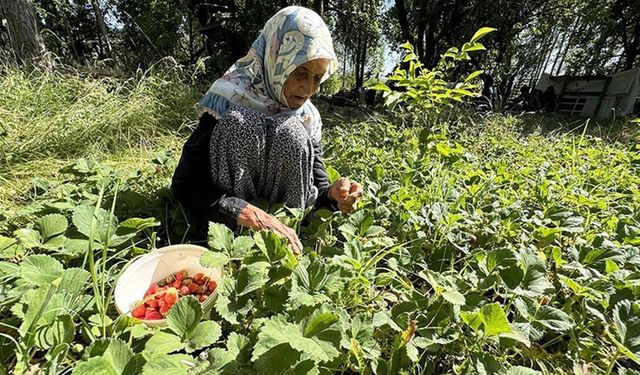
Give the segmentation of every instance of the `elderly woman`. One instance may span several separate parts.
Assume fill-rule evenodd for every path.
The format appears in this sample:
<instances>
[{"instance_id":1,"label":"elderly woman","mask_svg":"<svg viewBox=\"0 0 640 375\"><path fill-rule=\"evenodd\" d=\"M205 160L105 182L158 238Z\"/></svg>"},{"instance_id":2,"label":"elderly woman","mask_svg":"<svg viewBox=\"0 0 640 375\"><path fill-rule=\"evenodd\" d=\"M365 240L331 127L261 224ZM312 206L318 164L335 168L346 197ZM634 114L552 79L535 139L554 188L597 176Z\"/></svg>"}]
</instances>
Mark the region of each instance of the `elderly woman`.
<instances>
[{"instance_id":1,"label":"elderly woman","mask_svg":"<svg viewBox=\"0 0 640 375\"><path fill-rule=\"evenodd\" d=\"M175 196L189 214L194 233L191 240L200 241L205 240L208 221L221 222L234 229L237 225L257 229L269 229L285 237L296 254L302 253L302 246L295 232L261 209L248 202L259 197L271 203L283 203L290 208L325 207L335 211L350 212L355 202L362 194L362 186L342 177L331 186L323 164L320 140L322 123L318 111L309 99L335 70L337 65L329 30L318 14L306 8L291 6L281 10L268 21L246 56L240 59L219 79L214 82L198 105L203 111L197 128L184 145L181 157L173 178L171 188Z\"/></svg>"}]
</instances>

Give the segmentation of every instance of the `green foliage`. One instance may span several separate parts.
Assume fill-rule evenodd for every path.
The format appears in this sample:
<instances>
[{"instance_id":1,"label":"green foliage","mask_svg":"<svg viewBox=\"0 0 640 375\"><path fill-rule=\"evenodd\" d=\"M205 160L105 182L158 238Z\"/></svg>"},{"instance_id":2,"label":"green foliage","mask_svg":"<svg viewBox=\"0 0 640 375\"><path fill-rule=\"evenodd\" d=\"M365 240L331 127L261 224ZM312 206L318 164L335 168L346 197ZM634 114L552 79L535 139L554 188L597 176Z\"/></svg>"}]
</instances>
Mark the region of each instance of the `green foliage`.
<instances>
[{"instance_id":1,"label":"green foliage","mask_svg":"<svg viewBox=\"0 0 640 375\"><path fill-rule=\"evenodd\" d=\"M638 299L640 225L638 218L637 150L634 144L615 143L587 135L580 138L556 130L552 138L537 128L522 130L527 124L539 125L546 118L538 117L526 124L522 118L496 116L455 134L455 139L390 122L377 115L371 121L335 123L325 128L325 153L331 177L346 175L364 184L366 195L350 216L320 210L307 217L299 232L306 254L295 258L284 240L270 231L233 231L217 223L209 225L208 252L201 263L225 268L212 311L206 311L192 298L182 298L170 312L165 327L145 328L135 319L116 315L110 298L118 273L136 256L160 245L168 234L165 222L176 226L180 243L183 233L156 188L169 186L175 153L153 149L142 163L105 164L87 157L42 173L28 185L35 193L17 196L0 230L1 323L0 343L7 373L27 373L38 362L45 373L175 374L332 373L393 374L484 373L507 374L576 374L591 366L593 373L632 373L639 350ZM273 215L297 223L299 213L279 208ZM162 202L161 209L147 215L156 201ZM186 138L175 136L174 142L178 149Z\"/></svg>"},{"instance_id":2,"label":"green foliage","mask_svg":"<svg viewBox=\"0 0 640 375\"><path fill-rule=\"evenodd\" d=\"M475 71L471 73L461 82L455 82L447 81L454 78L452 74L453 70L462 62L470 60L470 52L485 50L485 48L478 40L495 29L485 27L478 30L471 40L459 48L454 47L447 50L443 55L435 68L429 69L425 67L416 54L412 45L407 42L401 46L405 51L404 63L408 63L408 69L397 68L389 78L393 85L403 91L392 90L387 84L379 83L370 88L382 91L385 99L385 106L392 110L399 105L428 123L444 109L452 107L454 103L462 103L465 99L480 96L477 91L478 85L472 82L484 71Z\"/></svg>"}]
</instances>

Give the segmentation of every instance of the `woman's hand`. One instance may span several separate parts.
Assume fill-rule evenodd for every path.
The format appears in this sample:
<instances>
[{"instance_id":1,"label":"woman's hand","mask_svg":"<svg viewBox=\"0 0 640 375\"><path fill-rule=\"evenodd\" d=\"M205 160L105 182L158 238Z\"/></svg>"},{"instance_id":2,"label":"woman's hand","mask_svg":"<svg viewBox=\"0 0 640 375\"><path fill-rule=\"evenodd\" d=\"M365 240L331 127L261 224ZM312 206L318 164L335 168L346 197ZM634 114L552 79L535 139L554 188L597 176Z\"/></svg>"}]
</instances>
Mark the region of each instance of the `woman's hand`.
<instances>
[{"instance_id":1,"label":"woman's hand","mask_svg":"<svg viewBox=\"0 0 640 375\"><path fill-rule=\"evenodd\" d=\"M363 191L362 187L359 183L351 181L345 177L341 177L331 185L328 195L330 199L334 200L337 204L339 209L344 213L349 213L353 210L353 206L357 199L363 195Z\"/></svg>"},{"instance_id":2,"label":"woman's hand","mask_svg":"<svg viewBox=\"0 0 640 375\"><path fill-rule=\"evenodd\" d=\"M302 253L303 247L295 231L261 209L253 205L249 204L238 214L237 224L246 227L256 230L268 229L284 237L289 243L295 255L301 255Z\"/></svg>"}]
</instances>

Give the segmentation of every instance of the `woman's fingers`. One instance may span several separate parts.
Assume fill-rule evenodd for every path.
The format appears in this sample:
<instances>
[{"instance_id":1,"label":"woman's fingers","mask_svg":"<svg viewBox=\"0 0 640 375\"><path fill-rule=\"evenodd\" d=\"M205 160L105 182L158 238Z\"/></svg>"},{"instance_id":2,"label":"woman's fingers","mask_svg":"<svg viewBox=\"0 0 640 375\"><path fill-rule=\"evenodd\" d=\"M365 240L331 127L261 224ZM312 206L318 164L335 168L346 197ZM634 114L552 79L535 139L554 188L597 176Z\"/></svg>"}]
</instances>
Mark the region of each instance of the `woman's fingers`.
<instances>
[{"instance_id":1,"label":"woman's fingers","mask_svg":"<svg viewBox=\"0 0 640 375\"><path fill-rule=\"evenodd\" d=\"M348 178L343 177L341 177L336 181L338 193L340 198L343 199L347 197L348 196L351 185L351 183Z\"/></svg>"},{"instance_id":2,"label":"woman's fingers","mask_svg":"<svg viewBox=\"0 0 640 375\"><path fill-rule=\"evenodd\" d=\"M356 182L355 182L353 183L352 183L350 188L349 191L349 197L358 198L362 196L363 194L363 190L362 185Z\"/></svg>"},{"instance_id":3,"label":"woman's fingers","mask_svg":"<svg viewBox=\"0 0 640 375\"><path fill-rule=\"evenodd\" d=\"M293 250L294 254L298 255L302 254L303 247L297 235L293 229L287 226L285 226L286 229L289 234L289 240Z\"/></svg>"},{"instance_id":4,"label":"woman's fingers","mask_svg":"<svg viewBox=\"0 0 640 375\"><path fill-rule=\"evenodd\" d=\"M292 229L278 221L279 225L277 225L274 229L284 237L289 243L295 255L301 255L303 247L296 233Z\"/></svg>"}]
</instances>

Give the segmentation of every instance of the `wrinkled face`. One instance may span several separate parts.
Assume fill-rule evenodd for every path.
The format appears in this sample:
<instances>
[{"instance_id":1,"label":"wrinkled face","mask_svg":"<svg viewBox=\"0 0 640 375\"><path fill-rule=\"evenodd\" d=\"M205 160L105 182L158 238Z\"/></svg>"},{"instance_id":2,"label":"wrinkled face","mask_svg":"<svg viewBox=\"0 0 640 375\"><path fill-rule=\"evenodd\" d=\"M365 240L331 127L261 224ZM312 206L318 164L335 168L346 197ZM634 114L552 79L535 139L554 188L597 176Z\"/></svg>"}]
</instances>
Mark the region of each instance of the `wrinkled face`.
<instances>
[{"instance_id":1,"label":"wrinkled face","mask_svg":"<svg viewBox=\"0 0 640 375\"><path fill-rule=\"evenodd\" d=\"M322 58L309 61L297 67L290 75L287 79L284 86L284 95L287 101L288 106L292 109L296 109L301 107L317 90L330 62L329 59Z\"/></svg>"}]
</instances>

